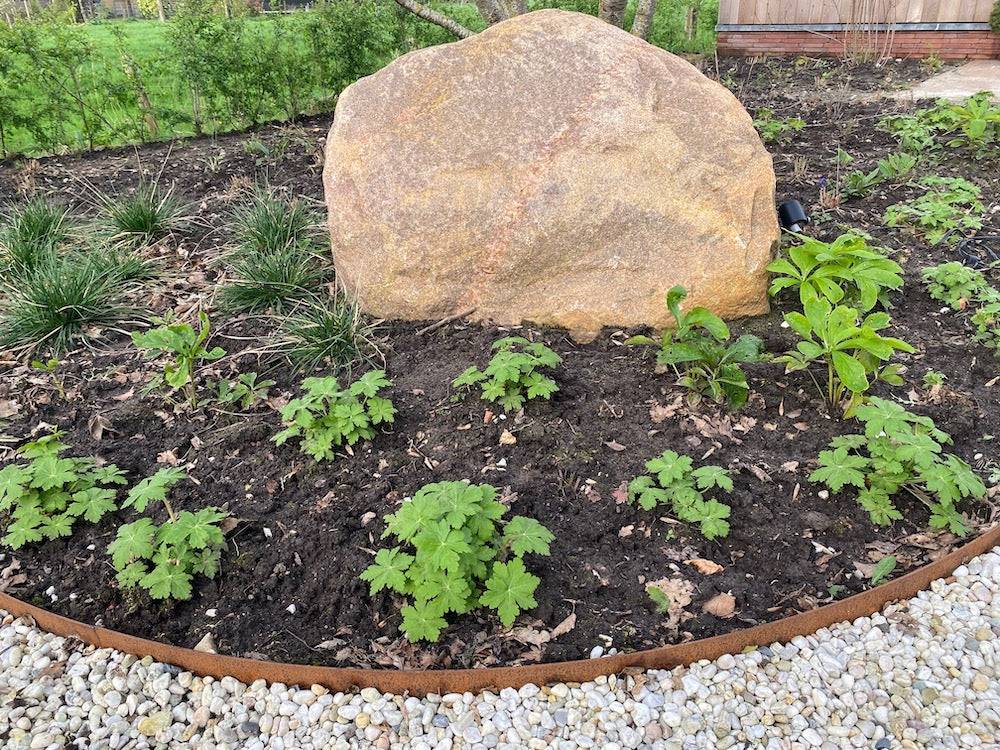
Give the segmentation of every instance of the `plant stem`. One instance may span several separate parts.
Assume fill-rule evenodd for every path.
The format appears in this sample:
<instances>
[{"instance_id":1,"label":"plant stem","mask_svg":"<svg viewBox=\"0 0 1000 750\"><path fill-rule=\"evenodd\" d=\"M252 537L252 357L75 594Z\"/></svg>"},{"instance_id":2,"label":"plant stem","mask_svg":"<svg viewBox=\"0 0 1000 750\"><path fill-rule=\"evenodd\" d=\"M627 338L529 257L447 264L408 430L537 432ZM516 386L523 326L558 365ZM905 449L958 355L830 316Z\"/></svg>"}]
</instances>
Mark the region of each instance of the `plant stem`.
<instances>
[{"instance_id":1,"label":"plant stem","mask_svg":"<svg viewBox=\"0 0 1000 750\"><path fill-rule=\"evenodd\" d=\"M168 514L169 522L176 522L177 517L169 501L164 497L162 501Z\"/></svg>"}]
</instances>

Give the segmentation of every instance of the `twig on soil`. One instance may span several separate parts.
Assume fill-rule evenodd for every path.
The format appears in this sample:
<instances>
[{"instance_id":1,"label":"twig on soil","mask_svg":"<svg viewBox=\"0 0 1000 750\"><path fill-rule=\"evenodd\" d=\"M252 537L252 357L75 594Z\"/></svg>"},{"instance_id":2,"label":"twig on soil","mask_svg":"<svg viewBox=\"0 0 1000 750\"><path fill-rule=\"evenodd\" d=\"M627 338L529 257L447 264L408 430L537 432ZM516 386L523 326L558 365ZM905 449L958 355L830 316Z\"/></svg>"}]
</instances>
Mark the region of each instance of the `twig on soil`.
<instances>
[{"instance_id":1,"label":"twig on soil","mask_svg":"<svg viewBox=\"0 0 1000 750\"><path fill-rule=\"evenodd\" d=\"M437 322L426 327L418 331L416 335L420 336L429 333L449 323L467 316L476 311L477 307L473 307L465 311L449 316L442 319Z\"/></svg>"}]
</instances>

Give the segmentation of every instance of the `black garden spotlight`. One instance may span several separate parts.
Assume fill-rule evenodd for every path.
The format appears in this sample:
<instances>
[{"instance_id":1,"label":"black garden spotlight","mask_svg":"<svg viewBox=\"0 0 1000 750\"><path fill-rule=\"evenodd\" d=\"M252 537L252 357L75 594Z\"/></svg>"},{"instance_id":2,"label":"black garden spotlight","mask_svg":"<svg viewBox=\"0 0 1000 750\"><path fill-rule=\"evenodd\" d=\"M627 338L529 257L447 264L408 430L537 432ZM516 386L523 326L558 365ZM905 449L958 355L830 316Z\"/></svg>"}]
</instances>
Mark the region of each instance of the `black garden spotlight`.
<instances>
[{"instance_id":1,"label":"black garden spotlight","mask_svg":"<svg viewBox=\"0 0 1000 750\"><path fill-rule=\"evenodd\" d=\"M788 231L797 233L801 231L800 224L806 224L810 223L810 219L805 213L799 201L795 200L789 200L780 204L778 208L778 216L781 226Z\"/></svg>"}]
</instances>

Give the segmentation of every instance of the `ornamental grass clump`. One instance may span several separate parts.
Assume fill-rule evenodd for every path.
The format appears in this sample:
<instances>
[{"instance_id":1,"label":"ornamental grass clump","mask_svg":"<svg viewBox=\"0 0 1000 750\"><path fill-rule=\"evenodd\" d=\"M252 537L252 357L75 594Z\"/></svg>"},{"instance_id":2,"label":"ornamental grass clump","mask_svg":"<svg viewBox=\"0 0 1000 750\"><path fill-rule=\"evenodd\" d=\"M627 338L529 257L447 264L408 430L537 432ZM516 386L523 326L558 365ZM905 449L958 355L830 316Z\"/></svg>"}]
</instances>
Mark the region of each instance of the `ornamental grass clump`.
<instances>
[{"instance_id":1,"label":"ornamental grass clump","mask_svg":"<svg viewBox=\"0 0 1000 750\"><path fill-rule=\"evenodd\" d=\"M57 249L69 240L72 221L67 208L52 202L43 197L36 197L26 203L9 206L0 217L0 275L4 279L23 278L34 272L41 264L51 262L55 257Z\"/></svg>"},{"instance_id":2,"label":"ornamental grass clump","mask_svg":"<svg viewBox=\"0 0 1000 750\"><path fill-rule=\"evenodd\" d=\"M138 310L128 301L135 287L120 275L118 266L97 264L81 254L75 252L42 262L29 274L0 285L0 349L11 349L29 353L45 351L57 356L71 349L76 343L87 340L91 333L138 317Z\"/></svg>"},{"instance_id":3,"label":"ornamental grass clump","mask_svg":"<svg viewBox=\"0 0 1000 750\"><path fill-rule=\"evenodd\" d=\"M481 605L495 610L504 626L509 628L520 611L538 606L533 594L541 579L527 572L523 559L527 553L548 555L553 534L535 519L517 515L505 523L501 520L507 508L496 499L496 489L490 485L472 485L462 482L450 481L425 485L396 512L385 517L386 529L382 537L395 536L401 545L377 551L374 563L359 576L370 583L371 595L387 588L413 600L403 607L401 629L409 641L425 640L435 642L448 623L444 618L447 613L464 614Z\"/></svg>"},{"instance_id":4,"label":"ornamental grass clump","mask_svg":"<svg viewBox=\"0 0 1000 750\"><path fill-rule=\"evenodd\" d=\"M149 244L160 239L183 226L186 220L187 207L170 188L163 189L157 181L142 180L135 191L125 195L113 196L98 194L97 200L113 232L112 243L135 247Z\"/></svg>"},{"instance_id":5,"label":"ornamental grass clump","mask_svg":"<svg viewBox=\"0 0 1000 750\"><path fill-rule=\"evenodd\" d=\"M231 269L232 280L221 288L219 295L220 304L230 310L240 312L264 312L283 313L300 303L310 303L325 293L325 286L333 279L333 272L318 246L320 218L303 200L284 198L267 188L258 188L246 203L237 207L233 212L232 227L235 245L224 259Z\"/></svg>"}]
</instances>

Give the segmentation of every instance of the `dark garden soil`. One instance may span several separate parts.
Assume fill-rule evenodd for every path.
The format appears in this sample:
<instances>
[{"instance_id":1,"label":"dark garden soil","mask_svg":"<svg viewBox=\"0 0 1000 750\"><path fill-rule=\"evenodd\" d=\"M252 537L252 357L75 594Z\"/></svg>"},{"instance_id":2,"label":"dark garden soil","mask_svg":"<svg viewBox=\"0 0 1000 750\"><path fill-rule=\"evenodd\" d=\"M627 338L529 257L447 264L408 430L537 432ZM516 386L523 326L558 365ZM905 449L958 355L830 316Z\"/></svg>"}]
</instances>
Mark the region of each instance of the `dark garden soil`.
<instances>
[{"instance_id":1,"label":"dark garden soil","mask_svg":"<svg viewBox=\"0 0 1000 750\"><path fill-rule=\"evenodd\" d=\"M251 370L277 381L268 402L245 414L173 408L155 393L139 396L153 369L122 332L104 331L97 351L82 348L62 358L58 371L68 396L60 399L49 377L8 356L0 366L0 398L7 455L30 435L60 428L74 455L99 457L124 469L133 482L167 464L186 466L193 479L177 485L172 496L181 510L217 505L236 516L216 579L198 579L191 601L166 605L118 588L106 549L119 524L134 519L130 511L109 514L98 525L79 522L73 537L2 552L3 584L11 594L80 620L191 648L210 632L220 653L333 666L457 668L585 658L596 645L630 651L714 635L808 610L838 597L865 589L875 561L895 554L898 574L943 555L963 540L928 528L928 512L916 499L897 498L905 520L879 529L849 495L828 497L806 479L832 436L859 429L824 406L807 374L766 362L748 366L752 395L736 414L708 402L692 406L669 374L656 372L652 352L623 344L634 331L606 330L593 344L577 345L559 330L517 329L562 355L554 398L509 415L472 397L453 402L449 382L471 364L486 366L491 343L510 330L454 322L421 336L424 323L384 322L377 328L397 421L350 455L317 465L291 442L279 448L270 441L282 423L276 408L297 393L298 379L279 357L264 352L269 323L226 317L212 307L228 212L253 183L268 183L320 201L322 146L331 115L291 125L180 143L0 164L0 200L43 190L84 206L93 190L123 191L136 186L141 168L195 203L198 223L155 248L172 272L145 300L151 314L210 312L214 343L230 353L201 372L209 380ZM973 342L967 317L940 309L919 283L920 268L953 258L908 231L886 228L880 218L888 205L920 194L917 188L896 184L839 204L829 193L838 176L832 160L839 146L856 158L851 168L869 169L896 146L876 125L881 117L911 106L877 95L929 75L916 61L851 67L837 61L723 61L702 66L736 93L751 112L766 106L778 117L802 117L807 126L786 143L772 144L780 200L797 198L817 220L807 231L828 240L850 227L870 232L906 269L904 290L892 296L893 333L918 349L904 356L906 386L873 390L931 418L955 440L950 449L988 477L998 455L989 436L1000 435L1000 359ZM528 556L528 569L541 578L536 607L504 630L495 615L476 613L456 618L437 644L411 646L399 634L399 602L383 592L373 597L358 576L381 545L382 517L426 483L455 478L499 487L513 514L537 518L555 534L551 557ZM624 486L666 447L733 470L729 537L708 542L691 527L622 503ZM971 161L956 153L925 171L965 177L983 188L983 204L998 210L1000 160ZM795 336L779 326L791 300L779 300L769 316L733 323L734 333L758 333L771 355L792 347ZM962 507L975 534L996 516L996 487L987 500ZM656 613L645 584L672 580L674 605L669 616ZM920 382L929 369L946 374L945 387L928 391ZM690 561L715 561L723 570L709 576Z\"/></svg>"}]
</instances>

